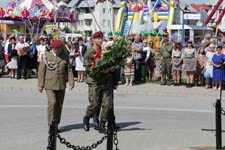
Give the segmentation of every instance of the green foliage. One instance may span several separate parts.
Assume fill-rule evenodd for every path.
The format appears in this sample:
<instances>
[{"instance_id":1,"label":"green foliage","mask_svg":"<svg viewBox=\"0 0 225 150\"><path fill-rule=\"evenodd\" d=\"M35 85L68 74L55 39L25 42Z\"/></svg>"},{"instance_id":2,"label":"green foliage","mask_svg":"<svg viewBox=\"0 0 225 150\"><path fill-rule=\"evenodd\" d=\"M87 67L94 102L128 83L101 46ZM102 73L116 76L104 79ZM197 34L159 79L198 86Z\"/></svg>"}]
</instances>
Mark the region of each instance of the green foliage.
<instances>
[{"instance_id":1,"label":"green foliage","mask_svg":"<svg viewBox=\"0 0 225 150\"><path fill-rule=\"evenodd\" d=\"M103 54L101 58L96 60L96 63L94 68L93 66L89 72L89 75L93 77L101 76L102 73L103 75L103 71L111 68L115 68L116 69L121 67L124 66L125 62L125 60L129 54L130 53L127 47L128 46L126 42L125 41L125 36L123 36L119 41L115 43L111 46L108 48L106 52L103 52Z\"/></svg>"},{"instance_id":2,"label":"green foliage","mask_svg":"<svg viewBox=\"0 0 225 150\"><path fill-rule=\"evenodd\" d=\"M75 34L81 34L82 32L78 30L79 31L74 31Z\"/></svg>"}]
</instances>

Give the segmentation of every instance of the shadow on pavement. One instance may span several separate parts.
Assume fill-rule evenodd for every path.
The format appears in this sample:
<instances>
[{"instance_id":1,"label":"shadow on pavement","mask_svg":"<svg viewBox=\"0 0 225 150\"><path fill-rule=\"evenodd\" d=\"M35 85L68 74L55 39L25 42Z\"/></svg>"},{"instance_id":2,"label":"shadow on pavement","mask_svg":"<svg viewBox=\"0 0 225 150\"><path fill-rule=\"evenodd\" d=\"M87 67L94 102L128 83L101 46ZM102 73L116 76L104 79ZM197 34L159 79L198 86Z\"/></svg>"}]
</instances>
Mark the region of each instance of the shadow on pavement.
<instances>
[{"instance_id":1,"label":"shadow on pavement","mask_svg":"<svg viewBox=\"0 0 225 150\"><path fill-rule=\"evenodd\" d=\"M143 130L153 130L151 129L147 129L135 127L133 128L126 128L128 127L139 124L141 124L141 122L122 122L124 123L119 123L116 125L120 126L120 130L118 131L128 131Z\"/></svg>"},{"instance_id":2,"label":"shadow on pavement","mask_svg":"<svg viewBox=\"0 0 225 150\"><path fill-rule=\"evenodd\" d=\"M142 130L153 130L151 129L147 129L135 127L136 128L127 128L127 127L139 124L141 124L141 122L124 122L120 123L117 123L118 126L120 126L120 130L118 131L127 131ZM67 132L73 130L79 129L83 129L83 124L73 124L71 125L67 125L59 128L61 132ZM90 128L93 128L93 124L90 124Z\"/></svg>"}]
</instances>

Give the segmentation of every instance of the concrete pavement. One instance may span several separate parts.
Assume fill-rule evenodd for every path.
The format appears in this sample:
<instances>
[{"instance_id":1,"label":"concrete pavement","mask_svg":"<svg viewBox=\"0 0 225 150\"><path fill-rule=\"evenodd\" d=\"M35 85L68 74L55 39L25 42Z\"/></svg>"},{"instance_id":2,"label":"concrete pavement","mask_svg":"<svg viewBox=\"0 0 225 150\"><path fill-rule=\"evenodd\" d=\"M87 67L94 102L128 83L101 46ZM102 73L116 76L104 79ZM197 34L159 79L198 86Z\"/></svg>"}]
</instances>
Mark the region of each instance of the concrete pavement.
<instances>
[{"instance_id":1,"label":"concrete pavement","mask_svg":"<svg viewBox=\"0 0 225 150\"><path fill-rule=\"evenodd\" d=\"M187 88L184 86L174 87L176 86L162 86L158 84L146 83L145 84L133 85L135 86L131 87L123 85L119 85L118 89L116 91L115 89L115 94L122 95L132 95L153 96L169 96L182 97L186 97L199 98L197 97L205 98L212 97L210 98L215 99L219 98L219 91L216 91L212 89L206 89L203 87L199 87ZM4 78L0 78L0 90L3 91L15 90L24 91L36 91L37 89L37 79L31 79L25 80L21 79L21 80L12 79L5 77ZM86 83L81 83L75 82L75 87L72 91L72 92L79 93L87 93L88 91L88 87ZM222 97L225 98L225 96Z\"/></svg>"},{"instance_id":2,"label":"concrete pavement","mask_svg":"<svg viewBox=\"0 0 225 150\"><path fill-rule=\"evenodd\" d=\"M203 132L200 128L214 128L214 108L211 106L219 95L219 91L209 90L200 87L188 89L183 86L179 87L170 86L170 87L146 83L148 84L137 85L133 87L129 87L122 85L116 90L115 103L117 122L122 128L118 134L119 138L119 148L123 150L211 150L215 150L215 132ZM19 80L12 80L8 78L0 78L0 114L1 126L0 131L1 135L0 140L0 149L9 150L39 150L45 148L47 141L47 129L46 125L47 121L47 106L45 93L41 94L37 92L37 79ZM98 134L92 129L87 133L83 131L81 123L85 109L88 104L87 95L87 85L84 83L76 83L75 89L71 91L67 91L66 98L64 106L61 126L64 131L61 135L74 144L83 145L89 145L103 136ZM58 150L67 150L64 145L58 144ZM96 149L100 150L105 150L105 143Z\"/></svg>"}]
</instances>

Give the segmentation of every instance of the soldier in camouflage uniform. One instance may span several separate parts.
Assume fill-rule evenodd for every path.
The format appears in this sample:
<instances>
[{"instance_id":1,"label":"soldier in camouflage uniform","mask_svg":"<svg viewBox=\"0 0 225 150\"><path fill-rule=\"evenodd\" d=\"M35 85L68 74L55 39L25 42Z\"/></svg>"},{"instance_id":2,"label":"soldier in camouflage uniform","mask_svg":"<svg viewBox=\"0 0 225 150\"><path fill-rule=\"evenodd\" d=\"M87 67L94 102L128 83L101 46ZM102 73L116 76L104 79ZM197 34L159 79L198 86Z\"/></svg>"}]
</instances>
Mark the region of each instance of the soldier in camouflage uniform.
<instances>
[{"instance_id":1,"label":"soldier in camouflage uniform","mask_svg":"<svg viewBox=\"0 0 225 150\"><path fill-rule=\"evenodd\" d=\"M113 80L113 74L111 73L115 72L115 69L111 69L103 70L103 74L98 75L95 77L91 77L88 73L92 66L93 66L93 62L96 61L95 57L99 50L100 52L103 39L103 33L101 32L97 32L93 34L93 47L86 52L84 58L84 66L86 67L87 73L87 79L86 83L88 84L89 88L89 93L88 91L89 96L89 100L90 104L87 108L86 114L83 119L84 130L89 132L89 119L93 117L99 108L100 107L102 107L101 117L100 121L99 132L102 133L106 131L105 126L105 124L108 120L108 114L110 105L110 101L114 87Z\"/></svg>"},{"instance_id":2,"label":"soldier in camouflage uniform","mask_svg":"<svg viewBox=\"0 0 225 150\"><path fill-rule=\"evenodd\" d=\"M171 78L172 78L171 74L172 64L171 66L172 55L173 45L169 43L169 40L166 36L164 39L164 44L165 45L161 46L160 51L160 63L162 66L162 80L163 78L161 85L166 85L166 83L169 87L171 84ZM166 82L166 78L167 76L167 80Z\"/></svg>"}]
</instances>

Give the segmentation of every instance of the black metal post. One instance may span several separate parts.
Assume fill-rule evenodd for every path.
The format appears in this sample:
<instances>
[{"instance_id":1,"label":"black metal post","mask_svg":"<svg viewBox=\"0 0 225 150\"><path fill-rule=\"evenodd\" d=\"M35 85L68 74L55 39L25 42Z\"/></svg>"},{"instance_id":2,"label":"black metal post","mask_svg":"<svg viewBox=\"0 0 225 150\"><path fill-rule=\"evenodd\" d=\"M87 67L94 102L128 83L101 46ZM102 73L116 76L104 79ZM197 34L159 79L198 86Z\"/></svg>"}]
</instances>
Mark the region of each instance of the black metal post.
<instances>
[{"instance_id":1,"label":"black metal post","mask_svg":"<svg viewBox=\"0 0 225 150\"><path fill-rule=\"evenodd\" d=\"M107 150L113 150L113 131L114 133L113 125L114 121L113 120L113 108L114 107L110 108L109 115L108 125L107 138Z\"/></svg>"},{"instance_id":2,"label":"black metal post","mask_svg":"<svg viewBox=\"0 0 225 150\"><path fill-rule=\"evenodd\" d=\"M216 110L215 108L216 112L216 150L218 150L222 148L222 132L221 123L222 125L221 120L221 100L217 99L216 104Z\"/></svg>"}]
</instances>

